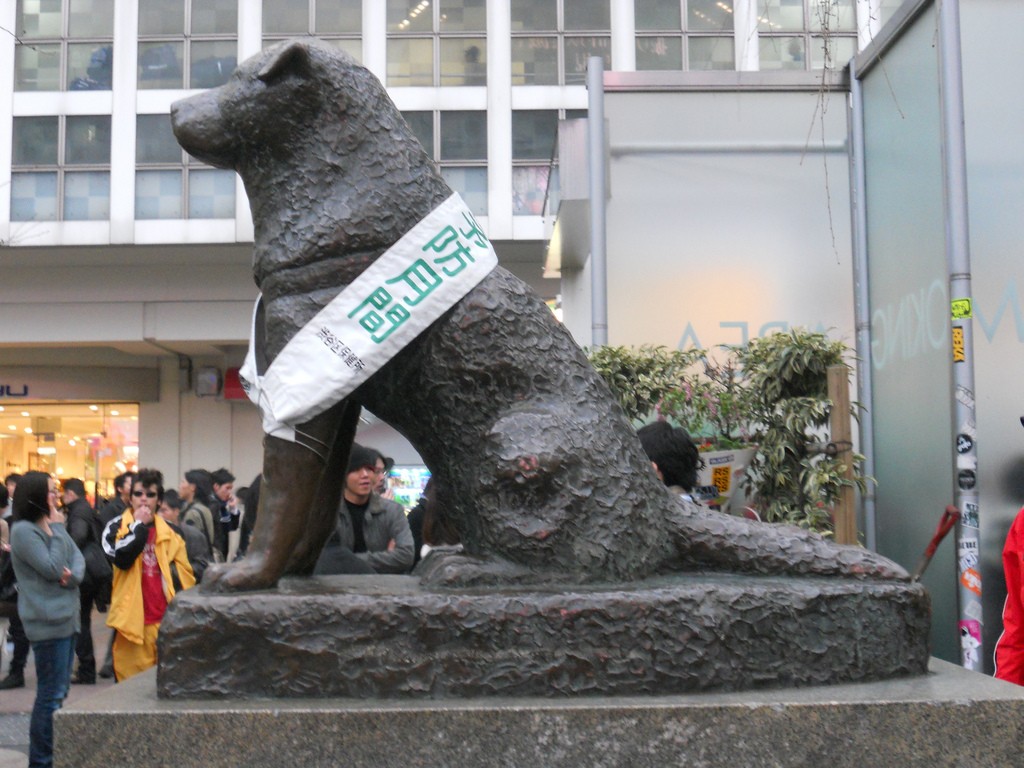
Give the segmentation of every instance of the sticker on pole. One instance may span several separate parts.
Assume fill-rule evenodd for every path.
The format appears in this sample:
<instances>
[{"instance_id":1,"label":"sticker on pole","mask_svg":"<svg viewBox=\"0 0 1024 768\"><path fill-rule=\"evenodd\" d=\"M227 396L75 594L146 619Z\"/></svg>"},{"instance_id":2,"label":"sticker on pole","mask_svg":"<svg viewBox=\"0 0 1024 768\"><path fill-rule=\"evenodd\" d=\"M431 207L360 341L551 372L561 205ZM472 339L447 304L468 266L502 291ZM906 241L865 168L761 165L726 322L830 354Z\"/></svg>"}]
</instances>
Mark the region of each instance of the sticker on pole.
<instances>
[{"instance_id":1,"label":"sticker on pole","mask_svg":"<svg viewBox=\"0 0 1024 768\"><path fill-rule=\"evenodd\" d=\"M391 247L291 338L262 377L257 375L254 350L255 320L249 351L240 373L245 391L260 408L265 433L294 441L294 427L318 415L351 393L478 284L497 264L496 253L461 197L454 193Z\"/></svg>"},{"instance_id":2,"label":"sticker on pole","mask_svg":"<svg viewBox=\"0 0 1024 768\"><path fill-rule=\"evenodd\" d=\"M971 319L973 315L971 298L959 298L951 300L951 316L953 320Z\"/></svg>"}]
</instances>

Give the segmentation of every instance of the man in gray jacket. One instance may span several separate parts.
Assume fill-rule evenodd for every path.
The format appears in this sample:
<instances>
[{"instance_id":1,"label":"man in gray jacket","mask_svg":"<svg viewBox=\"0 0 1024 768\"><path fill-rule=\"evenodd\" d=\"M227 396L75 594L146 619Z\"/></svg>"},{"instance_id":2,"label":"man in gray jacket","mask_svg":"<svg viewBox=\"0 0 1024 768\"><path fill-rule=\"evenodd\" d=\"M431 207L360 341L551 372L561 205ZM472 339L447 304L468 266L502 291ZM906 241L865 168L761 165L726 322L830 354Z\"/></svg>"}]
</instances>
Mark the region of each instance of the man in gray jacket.
<instances>
[{"instance_id":1,"label":"man in gray jacket","mask_svg":"<svg viewBox=\"0 0 1024 768\"><path fill-rule=\"evenodd\" d=\"M318 575L363 573L404 574L411 569L414 558L414 545L404 508L396 502L383 498L373 491L378 482L377 465L381 454L377 450L354 443L351 450L343 492L343 498L339 506L337 524L319 559L314 573Z\"/></svg>"}]
</instances>

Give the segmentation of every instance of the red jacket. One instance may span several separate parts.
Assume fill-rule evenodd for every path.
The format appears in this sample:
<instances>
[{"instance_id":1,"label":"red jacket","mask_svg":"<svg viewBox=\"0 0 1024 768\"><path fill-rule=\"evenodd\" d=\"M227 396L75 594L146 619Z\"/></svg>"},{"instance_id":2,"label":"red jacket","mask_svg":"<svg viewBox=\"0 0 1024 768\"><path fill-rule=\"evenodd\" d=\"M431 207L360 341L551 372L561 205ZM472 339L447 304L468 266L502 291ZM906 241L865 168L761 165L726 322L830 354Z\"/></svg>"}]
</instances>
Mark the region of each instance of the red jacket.
<instances>
[{"instance_id":1,"label":"red jacket","mask_svg":"<svg viewBox=\"0 0 1024 768\"><path fill-rule=\"evenodd\" d=\"M1022 579L1024 572L1024 509L1023 507L1010 527L1003 550L1003 563L1007 594L1003 612L1003 631L996 645L995 652L995 677L1020 685L1024 685L1024 597Z\"/></svg>"}]
</instances>

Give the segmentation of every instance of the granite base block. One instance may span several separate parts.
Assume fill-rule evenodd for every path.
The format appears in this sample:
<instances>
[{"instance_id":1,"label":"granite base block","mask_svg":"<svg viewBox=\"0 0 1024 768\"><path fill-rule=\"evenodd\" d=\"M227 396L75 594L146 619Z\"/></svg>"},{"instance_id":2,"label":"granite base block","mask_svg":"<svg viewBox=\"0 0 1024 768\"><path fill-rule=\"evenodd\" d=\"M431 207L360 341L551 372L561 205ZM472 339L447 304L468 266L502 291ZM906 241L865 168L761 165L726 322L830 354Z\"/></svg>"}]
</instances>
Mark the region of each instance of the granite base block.
<instances>
[{"instance_id":1,"label":"granite base block","mask_svg":"<svg viewBox=\"0 0 1024 768\"><path fill-rule=\"evenodd\" d=\"M727 693L562 699L497 697L463 701L362 701L333 699L216 701L158 699L154 671L147 672L56 713L56 768L110 768L114 766L172 766L176 768L385 767L454 766L476 768L649 766L858 768L866 766L1004 768L1020 764L1024 730L1024 689L932 658L926 675L881 682Z\"/></svg>"},{"instance_id":2,"label":"granite base block","mask_svg":"<svg viewBox=\"0 0 1024 768\"><path fill-rule=\"evenodd\" d=\"M867 681L924 673L927 667L930 602L920 584L816 578L772 578L708 574L685 574L619 586L543 590L518 588L430 591L412 577L331 577L285 581L277 590L239 595L213 595L191 590L178 595L160 629L159 695L166 698L315 697L443 699L485 696L581 696L658 694Z\"/></svg>"}]
</instances>

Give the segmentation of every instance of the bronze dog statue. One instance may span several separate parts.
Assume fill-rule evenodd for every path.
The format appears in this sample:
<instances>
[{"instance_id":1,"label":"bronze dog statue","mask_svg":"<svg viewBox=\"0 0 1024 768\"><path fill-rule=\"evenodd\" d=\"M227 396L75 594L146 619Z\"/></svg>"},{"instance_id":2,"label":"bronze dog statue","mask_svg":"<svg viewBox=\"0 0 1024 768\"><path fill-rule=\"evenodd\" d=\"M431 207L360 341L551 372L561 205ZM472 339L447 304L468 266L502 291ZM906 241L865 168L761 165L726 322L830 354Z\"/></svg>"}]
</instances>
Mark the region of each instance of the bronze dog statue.
<instances>
[{"instance_id":1,"label":"bronze dog statue","mask_svg":"<svg viewBox=\"0 0 1024 768\"><path fill-rule=\"evenodd\" d=\"M633 430L607 388L568 333L525 284L498 266L353 392L296 427L294 440L267 434L258 522L246 559L208 572L203 587L222 591L270 588L285 574L309 575L334 524L349 447L363 406L408 438L437 479L436 501L459 526L465 554L428 559L423 578L435 584L628 581L670 571L709 568L752 573L808 574L907 579L901 567L864 549L841 546L798 528L756 523L680 504L656 478ZM254 276L262 294L252 352L262 374L294 336L398 240L453 194L375 77L346 54L306 38L277 44L241 64L226 85L175 103L171 113L175 135L188 153L217 167L236 169L245 183L255 223Z\"/></svg>"}]
</instances>

